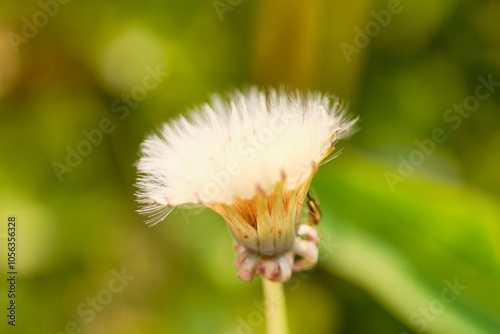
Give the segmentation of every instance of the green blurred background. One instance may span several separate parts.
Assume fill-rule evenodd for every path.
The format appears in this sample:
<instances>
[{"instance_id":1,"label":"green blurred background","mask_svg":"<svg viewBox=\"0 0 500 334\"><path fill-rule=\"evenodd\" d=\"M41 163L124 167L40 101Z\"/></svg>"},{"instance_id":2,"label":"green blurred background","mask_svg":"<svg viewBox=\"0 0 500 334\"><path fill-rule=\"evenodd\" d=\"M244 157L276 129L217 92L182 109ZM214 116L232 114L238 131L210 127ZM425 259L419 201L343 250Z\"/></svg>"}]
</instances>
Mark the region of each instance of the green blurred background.
<instances>
[{"instance_id":1,"label":"green blurred background","mask_svg":"<svg viewBox=\"0 0 500 334\"><path fill-rule=\"evenodd\" d=\"M388 1L209 1L52 1L1 2L0 7L1 218L1 270L6 273L7 216L18 217L18 264L17 327L6 326L7 285L5 277L1 283L2 333L264 333L260 279L247 284L236 277L232 239L222 219L208 210L179 209L153 228L145 226L134 201L135 164L140 141L162 123L206 100L209 95L252 84L318 90L332 93L349 103L350 112L361 116L360 131L351 140L338 145L345 150L337 159L322 167L312 183L320 197L324 218L320 225L324 236L317 270L296 276L286 286L291 333L454 333L500 333L500 126L500 87L492 86L487 98L473 100L481 78L500 82L500 5L499 1L403 0L398 5ZM89 152L58 177L53 162L66 165L68 150ZM103 119L109 119L109 131L86 148L84 132L98 129ZM119 293L108 293L117 270L132 277ZM145 89L142 82L151 70L165 72L153 89ZM447 110L465 102L480 101L466 117ZM433 131L439 128L446 134L445 142L429 144ZM427 143L428 154L424 154L415 141ZM413 168L403 170L402 162L413 159ZM453 296L446 288L455 283L459 285ZM86 304L97 298L95 312ZM119 101L131 94L139 100Z\"/></svg>"}]
</instances>

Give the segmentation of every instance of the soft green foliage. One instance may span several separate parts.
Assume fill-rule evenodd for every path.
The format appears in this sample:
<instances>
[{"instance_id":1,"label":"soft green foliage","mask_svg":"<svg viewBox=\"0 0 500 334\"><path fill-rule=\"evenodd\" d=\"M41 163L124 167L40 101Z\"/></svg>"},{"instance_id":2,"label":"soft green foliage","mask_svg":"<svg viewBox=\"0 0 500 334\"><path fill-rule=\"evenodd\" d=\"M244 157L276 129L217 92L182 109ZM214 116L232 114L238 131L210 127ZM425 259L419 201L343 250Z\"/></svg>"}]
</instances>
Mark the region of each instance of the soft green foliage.
<instances>
[{"instance_id":1,"label":"soft green foliage","mask_svg":"<svg viewBox=\"0 0 500 334\"><path fill-rule=\"evenodd\" d=\"M355 47L355 26L364 31L366 22L376 22L370 11L388 10L388 1L333 2L325 0L303 1L214 1L232 6L220 16L211 1L72 1L59 5L56 13L14 52L12 33L22 37L25 22L42 10L37 0L20 2L5 1L0 4L0 74L1 192L0 269L6 273L6 224L9 214L18 217L18 313L16 329L7 326L5 314L0 325L1 333L72 333L71 322L85 333L245 333L243 322L255 333L264 333L260 279L245 284L236 277L232 239L222 219L208 210L177 209L162 223L150 228L143 224L134 201L135 164L139 145L147 133L192 106L207 101L207 95L247 84L278 85L331 92L350 102L349 110L361 116L360 131L350 141L338 144L345 150L337 159L321 167L313 185L320 198L324 219L320 224L323 234L318 270L296 275L285 286L291 333L419 333L496 333L500 327L500 112L499 86L467 116L446 111L473 95L482 78L500 82L500 7L497 1L400 1L401 10L363 47L346 58L340 46L343 42ZM96 128L103 137L72 170L57 177L52 163L66 164L67 146L74 150ZM123 271L135 277L90 319L89 313L81 315L89 298L105 296L116 271ZM132 106L117 100L145 85L144 78L158 67L164 72L157 82L149 79L146 97ZM455 281L467 286L453 302L438 304L446 281ZM409 175L399 175L401 159L407 160L424 157ZM427 319L420 314L421 307L445 305ZM5 311L7 286L2 278L0 304ZM428 144L437 128L442 129L444 136ZM430 154L423 154L415 140L426 143Z\"/></svg>"}]
</instances>

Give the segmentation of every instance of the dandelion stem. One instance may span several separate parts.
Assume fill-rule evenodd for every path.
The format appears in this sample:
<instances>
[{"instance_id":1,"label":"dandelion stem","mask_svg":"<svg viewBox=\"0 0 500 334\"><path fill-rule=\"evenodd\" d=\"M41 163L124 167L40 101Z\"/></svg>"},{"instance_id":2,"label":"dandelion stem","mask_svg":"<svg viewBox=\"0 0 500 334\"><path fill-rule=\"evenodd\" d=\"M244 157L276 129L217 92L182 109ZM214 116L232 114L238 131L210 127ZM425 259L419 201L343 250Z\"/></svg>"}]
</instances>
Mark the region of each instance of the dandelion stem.
<instances>
[{"instance_id":1,"label":"dandelion stem","mask_svg":"<svg viewBox=\"0 0 500 334\"><path fill-rule=\"evenodd\" d=\"M266 305L266 332L269 334L287 334L289 333L287 321L286 304L285 296L282 282L273 282L267 279L263 278L263 283L264 301Z\"/></svg>"}]
</instances>

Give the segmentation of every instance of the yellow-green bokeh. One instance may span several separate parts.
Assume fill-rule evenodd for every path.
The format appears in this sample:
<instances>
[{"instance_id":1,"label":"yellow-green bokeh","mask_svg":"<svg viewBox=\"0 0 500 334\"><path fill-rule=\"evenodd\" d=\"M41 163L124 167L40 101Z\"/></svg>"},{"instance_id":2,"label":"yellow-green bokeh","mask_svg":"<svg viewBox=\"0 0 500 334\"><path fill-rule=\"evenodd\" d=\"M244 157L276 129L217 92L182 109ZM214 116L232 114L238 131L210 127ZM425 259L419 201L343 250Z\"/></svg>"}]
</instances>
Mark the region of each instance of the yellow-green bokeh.
<instances>
[{"instance_id":1,"label":"yellow-green bokeh","mask_svg":"<svg viewBox=\"0 0 500 334\"><path fill-rule=\"evenodd\" d=\"M323 210L321 259L315 272L297 275L286 286L291 333L455 333L496 333L500 327L500 93L500 86L479 89L483 96L470 112L454 113L455 105L471 102L485 79L500 83L500 6L495 0L356 1L212 1L85 1L30 0L0 3L0 195L2 227L0 231L0 268L6 273L7 216L15 215L18 222L18 304L16 329L8 325L2 310L1 333L101 333L263 333L260 280L245 284L236 277L232 239L221 217L200 208L178 208L163 222L149 229L136 212L134 190L139 145L146 135L180 113L208 100L208 95L253 84L325 91L339 96L361 120L359 133L337 146L345 151L336 159L321 168L313 182ZM105 296L115 272L124 270L134 278L90 319L78 312L93 298ZM452 303L442 302L442 291L455 279L466 287ZM2 278L0 302L4 311L8 301L6 280ZM70 158L75 166L58 176L53 162L67 165ZM152 89L144 89L144 77L160 70L159 82L147 81ZM68 152L79 148L89 153L80 160L68 157ZM432 135L439 128L446 138L437 143ZM84 148L89 132L97 143ZM422 308L434 308L429 317L422 315Z\"/></svg>"}]
</instances>

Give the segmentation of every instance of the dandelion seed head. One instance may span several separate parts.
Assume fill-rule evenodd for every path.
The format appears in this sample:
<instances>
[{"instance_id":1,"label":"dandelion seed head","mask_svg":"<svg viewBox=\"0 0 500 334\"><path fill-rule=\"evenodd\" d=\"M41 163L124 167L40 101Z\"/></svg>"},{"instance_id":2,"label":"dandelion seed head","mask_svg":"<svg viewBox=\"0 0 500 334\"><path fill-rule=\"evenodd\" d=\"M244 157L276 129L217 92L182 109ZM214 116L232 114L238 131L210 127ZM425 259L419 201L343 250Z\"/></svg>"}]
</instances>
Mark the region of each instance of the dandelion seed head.
<instances>
[{"instance_id":1,"label":"dandelion seed head","mask_svg":"<svg viewBox=\"0 0 500 334\"><path fill-rule=\"evenodd\" d=\"M234 91L225 97L213 95L210 102L192 110L188 119L182 116L162 127L159 132L149 136L141 146L141 156L138 166L140 176L138 182L138 195L142 203L175 206L188 203L233 203L235 198L250 199L255 195L257 188L268 194L273 191L276 183L286 174L286 190L294 189L312 173L313 166L322 160L332 144L330 136L338 131L333 141L347 137L352 133L355 120L349 118L339 100L326 94L278 91L271 89L267 92L253 87L244 92Z\"/></svg>"},{"instance_id":2,"label":"dandelion seed head","mask_svg":"<svg viewBox=\"0 0 500 334\"><path fill-rule=\"evenodd\" d=\"M310 226L300 223L304 200L313 177L321 163L332 159L337 155L331 155L338 140L349 137L355 130L356 119L349 117L338 99L329 95L316 92L288 92L284 89L267 91L251 87L244 91L234 91L225 96L214 95L208 103L193 109L187 118L182 116L165 125L156 133L149 136L141 145L141 156L137 166L139 172L137 198L143 206L139 212L148 216L147 223L154 224L162 220L177 206L185 204L197 204L208 207L219 214L225 219L236 242L237 257L236 266L240 278L249 281L258 273L271 280L284 282L289 279L293 271L312 268L318 260L318 239L316 231Z\"/></svg>"}]
</instances>

